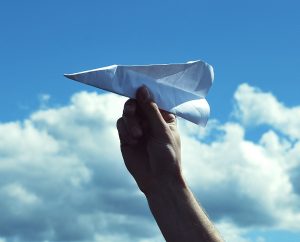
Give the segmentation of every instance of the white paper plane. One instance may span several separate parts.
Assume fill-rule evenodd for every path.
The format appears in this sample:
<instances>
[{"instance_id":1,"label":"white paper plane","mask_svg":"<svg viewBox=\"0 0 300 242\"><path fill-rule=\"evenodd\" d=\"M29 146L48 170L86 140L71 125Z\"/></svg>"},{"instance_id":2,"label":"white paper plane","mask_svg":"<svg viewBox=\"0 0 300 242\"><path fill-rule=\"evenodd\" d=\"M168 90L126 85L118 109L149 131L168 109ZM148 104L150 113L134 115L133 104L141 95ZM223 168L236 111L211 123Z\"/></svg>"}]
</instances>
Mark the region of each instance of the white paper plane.
<instances>
[{"instance_id":1,"label":"white paper plane","mask_svg":"<svg viewBox=\"0 0 300 242\"><path fill-rule=\"evenodd\" d=\"M147 86L151 93L152 98L157 103L158 107L201 126L206 126L210 111L209 105L205 98L213 81L214 75L212 66L202 61L190 61L190 62L178 64L165 64L143 65L114 65L72 74L65 74L66 77L92 86L125 96L131 98L135 98L136 90L143 85Z\"/></svg>"}]
</instances>

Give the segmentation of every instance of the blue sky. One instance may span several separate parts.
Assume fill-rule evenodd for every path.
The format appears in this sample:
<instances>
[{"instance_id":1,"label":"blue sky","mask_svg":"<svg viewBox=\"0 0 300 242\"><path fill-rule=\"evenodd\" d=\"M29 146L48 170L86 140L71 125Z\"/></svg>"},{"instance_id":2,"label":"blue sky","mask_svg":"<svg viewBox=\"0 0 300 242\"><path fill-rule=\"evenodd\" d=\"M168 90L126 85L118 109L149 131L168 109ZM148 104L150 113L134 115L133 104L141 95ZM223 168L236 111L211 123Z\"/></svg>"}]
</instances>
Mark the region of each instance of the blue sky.
<instances>
[{"instance_id":1,"label":"blue sky","mask_svg":"<svg viewBox=\"0 0 300 242\"><path fill-rule=\"evenodd\" d=\"M52 144L46 154L53 163L53 151L58 156L64 151L57 152L58 145L67 144L76 137L69 138L70 133L56 127L64 127L66 120L77 120L75 114L85 116L78 123L90 128L106 133L96 126L94 118L99 118L99 124L112 130L118 114L110 115L106 118L101 117L101 111L95 107L95 117L87 110L81 110L81 104L88 100L94 100L115 112L120 106L106 104L108 99L116 103L121 102L117 97L106 96L104 92L64 78L63 73L71 73L113 64L139 64L184 62L201 58L214 66L215 80L207 98L211 107L211 123L200 138L204 143L231 144L234 134L245 131L245 137L237 138L242 147L262 149L268 169L279 177L266 177L277 181L285 177L277 188L265 183L266 191L287 186L286 194L294 199L291 203L280 197L278 204L258 199L255 190L248 191L239 176L227 182L236 184L238 179L241 185L232 192L239 199L245 188L248 192L245 206L255 200L258 205L282 206L298 214L300 206L298 180L300 172L298 127L300 67L300 3L296 1L157 1L12 1L0 2L0 52L1 80L0 111L0 128L3 132L0 137L0 160L16 162L16 167L5 170L6 165L0 168L9 178L1 178L0 198L22 196L26 204L35 204L51 198L50 193L45 194L39 190L50 188L57 182L50 179L50 183L39 188L29 185L43 168L37 165L46 153L39 153L39 139ZM206 205L216 221L224 228L228 226L246 240L254 242L300 241L300 225L280 224L275 218L280 215L275 212L265 213L272 218L269 222L246 222L247 207L235 211L231 206L210 205L209 201L215 197L226 200L226 195L221 196L199 189L193 184L201 202L202 193L207 194ZM106 209L119 212L123 217L143 215L139 218L151 227L153 223L141 197L136 207L122 207L116 199L131 201L121 195L109 194L104 188L100 191L114 201L109 209L104 201L100 206L92 205L83 199L81 206L91 206L97 212L102 213ZM76 153L76 166L80 170L74 171L67 165L61 167L67 169L65 175L78 172L84 184L90 187L91 197L95 188L90 185L94 170L105 171L106 151L102 151L103 166L88 165L83 161L95 159L97 152L80 144L82 153ZM111 233L117 237L104 237L101 228L93 238L115 241L121 238L138 238L143 228L138 232L127 224L128 233L114 222L114 218L107 218L112 224ZM31 241L30 228L11 229L0 220L0 241L9 241L13 238L19 241ZM14 153L29 153L32 148L40 158L30 164L30 159L23 163L35 168L37 173L22 173L22 178L18 179L17 167L19 159ZM71 237L58 231L55 236L47 233L47 224L59 224L60 218L58 213L41 227L37 227L45 237L67 240ZM182 128L187 145L198 132L196 128L183 123ZM67 213L66 218L79 218L83 213L70 201L74 206ZM36 209L30 214L23 219L35 229ZM213 157L214 146L199 146L208 157ZM87 231L74 237L83 241L91 240ZM76 184L82 182L74 178L71 182L76 188L72 194L77 196L80 189ZM120 184L130 177L116 165L114 172L124 172L124 178L116 184ZM10 224L15 227L17 219L7 211ZM271 165L277 161L287 163L294 157L291 165ZM133 192L134 186L129 182L125 191ZM22 139L28 136L28 144L23 149ZM196 178L187 169L186 173L193 182ZM216 137L221 131L231 137ZM72 105L79 110L73 114L69 109ZM88 144L92 134L84 134ZM49 208L56 210L60 208L57 203ZM66 145L69 153L77 151ZM116 141L111 140L113 147L118 148ZM235 160L239 156L231 156L227 159ZM254 165L249 157L249 168ZM203 178L203 182L210 182L209 178ZM221 187L221 193L227 191L225 187ZM13 140L12 136L18 137L22 140ZM97 142L107 142L98 137ZM235 239L231 233L228 238ZM70 129L79 127L70 125ZM9 128L14 136L8 133ZM112 180L109 187L115 184ZM99 95L90 93L97 91ZM193 167L191 162L187 167ZM243 199L237 201L243 203Z\"/></svg>"}]
</instances>

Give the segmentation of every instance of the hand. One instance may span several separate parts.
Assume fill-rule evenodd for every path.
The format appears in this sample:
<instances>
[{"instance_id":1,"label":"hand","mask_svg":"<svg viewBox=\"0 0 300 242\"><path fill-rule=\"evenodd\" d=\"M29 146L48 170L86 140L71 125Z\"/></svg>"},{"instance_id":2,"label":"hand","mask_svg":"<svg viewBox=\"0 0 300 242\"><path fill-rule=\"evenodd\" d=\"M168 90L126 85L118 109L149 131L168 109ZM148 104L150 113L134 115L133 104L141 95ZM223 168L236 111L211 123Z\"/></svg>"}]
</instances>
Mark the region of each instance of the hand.
<instances>
[{"instance_id":1,"label":"hand","mask_svg":"<svg viewBox=\"0 0 300 242\"><path fill-rule=\"evenodd\" d=\"M121 145L121 150L126 167L135 179L141 191L146 194L153 190L165 184L174 183L183 184L180 162L181 158L180 151L180 139L176 125L176 119L174 115L165 111L159 109L156 104L151 98L147 88L144 86L138 89L136 96L137 100L129 99L124 106L123 116L118 120L117 124Z\"/></svg>"},{"instance_id":2,"label":"hand","mask_svg":"<svg viewBox=\"0 0 300 242\"><path fill-rule=\"evenodd\" d=\"M117 124L121 145L121 150L126 167L135 179L141 191L145 193L151 211L166 241L178 242L185 241L221 242L223 241L217 231L195 199L192 193L184 181L182 177L180 162L180 140L176 125L176 119L174 115L158 109L157 105L152 100L146 87L142 87L137 90L136 100L130 99L125 103L124 108L123 116L118 120Z\"/></svg>"}]
</instances>

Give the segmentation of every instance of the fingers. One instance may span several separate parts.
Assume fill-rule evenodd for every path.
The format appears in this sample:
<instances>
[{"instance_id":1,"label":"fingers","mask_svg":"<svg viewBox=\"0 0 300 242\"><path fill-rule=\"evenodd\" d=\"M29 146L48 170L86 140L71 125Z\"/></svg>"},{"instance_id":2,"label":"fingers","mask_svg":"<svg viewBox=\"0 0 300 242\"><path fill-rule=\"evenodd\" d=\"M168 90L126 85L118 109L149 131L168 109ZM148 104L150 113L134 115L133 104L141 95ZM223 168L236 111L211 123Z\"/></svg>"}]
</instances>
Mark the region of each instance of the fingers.
<instances>
[{"instance_id":1,"label":"fingers","mask_svg":"<svg viewBox=\"0 0 300 242\"><path fill-rule=\"evenodd\" d=\"M137 144L138 141L132 137L128 131L124 121L123 118L119 118L117 122L117 127L120 140L121 146L132 145Z\"/></svg>"},{"instance_id":2,"label":"fingers","mask_svg":"<svg viewBox=\"0 0 300 242\"><path fill-rule=\"evenodd\" d=\"M149 125L153 133L158 135L163 131L165 130L165 126L166 124L164 119L157 105L153 101L150 96L150 94L148 90L144 85L137 90L137 94L136 95L138 104L140 107L142 112L149 122Z\"/></svg>"},{"instance_id":3,"label":"fingers","mask_svg":"<svg viewBox=\"0 0 300 242\"><path fill-rule=\"evenodd\" d=\"M130 145L137 144L139 138L141 138L143 134L142 128L141 127L139 118L136 112L136 101L132 99L129 99L125 104L124 106L123 115L117 122L117 127L119 134L120 140L122 145Z\"/></svg>"},{"instance_id":4,"label":"fingers","mask_svg":"<svg viewBox=\"0 0 300 242\"><path fill-rule=\"evenodd\" d=\"M160 112L162 116L166 123L167 122L169 124L174 124L172 123L176 124L176 116L173 114L164 110L161 110L160 108Z\"/></svg>"},{"instance_id":5,"label":"fingers","mask_svg":"<svg viewBox=\"0 0 300 242\"><path fill-rule=\"evenodd\" d=\"M119 136L122 144L130 145L137 144L140 138L144 135L148 135L148 130L156 137L161 137L161 135L165 133L167 129L167 124L176 124L176 119L175 115L163 110L160 110L156 104L151 98L148 89L144 86L143 86L137 90L137 100L130 99L125 103L122 118L118 119L117 126L119 132Z\"/></svg>"},{"instance_id":6,"label":"fingers","mask_svg":"<svg viewBox=\"0 0 300 242\"><path fill-rule=\"evenodd\" d=\"M137 108L136 101L132 99L130 99L125 103L123 113L123 119L129 133L129 134L135 138L140 138L142 135L143 134L139 118L136 111L137 111Z\"/></svg>"}]
</instances>

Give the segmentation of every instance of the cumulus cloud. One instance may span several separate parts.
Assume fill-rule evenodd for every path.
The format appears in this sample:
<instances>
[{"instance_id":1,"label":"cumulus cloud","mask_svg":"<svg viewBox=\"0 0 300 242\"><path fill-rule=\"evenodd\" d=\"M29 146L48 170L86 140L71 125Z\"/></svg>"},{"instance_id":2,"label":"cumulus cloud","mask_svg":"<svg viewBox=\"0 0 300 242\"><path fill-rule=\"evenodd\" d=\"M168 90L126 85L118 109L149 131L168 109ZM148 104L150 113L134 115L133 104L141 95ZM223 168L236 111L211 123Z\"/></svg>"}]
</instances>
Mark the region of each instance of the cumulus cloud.
<instances>
[{"instance_id":1,"label":"cumulus cloud","mask_svg":"<svg viewBox=\"0 0 300 242\"><path fill-rule=\"evenodd\" d=\"M246 84L241 84L234 95L235 100L237 120L231 121L221 124L213 120L204 131L186 122L181 123L181 127L183 143L183 159L185 163L184 170L193 188L210 215L217 221L225 219L242 228L277 228L300 231L300 199L299 195L300 151L299 133L295 132L298 112L300 107L289 108L278 102L272 94L263 92ZM255 142L246 138L248 124L254 126L267 125L267 129L259 134L259 140ZM285 115L289 117L284 117L284 123L281 119ZM210 136L216 137L208 140Z\"/></svg>"},{"instance_id":2,"label":"cumulus cloud","mask_svg":"<svg viewBox=\"0 0 300 242\"><path fill-rule=\"evenodd\" d=\"M283 103L278 101L276 97L271 93L262 92L260 89L250 86L247 84L240 85L235 93L234 97L237 103L237 114L244 123L252 125L259 125L264 124L272 126L275 129L279 131L293 139L300 139L300 134L299 130L300 124L300 106L290 108L286 107Z\"/></svg>"},{"instance_id":3,"label":"cumulus cloud","mask_svg":"<svg viewBox=\"0 0 300 242\"><path fill-rule=\"evenodd\" d=\"M143 195L138 191L134 181L127 172L121 158L115 123L121 114L125 99L113 94L99 95L95 93L80 92L73 95L69 104L58 108L49 108L49 103L33 113L25 120L0 124L0 241L116 241L139 241L143 242L164 241L149 211ZM184 121L179 121L183 150L183 170L192 189L228 241L248 242L247 233L253 229L282 229L299 231L300 218L299 187L300 171L300 147L298 127L300 107L287 107L270 94L245 84L241 84L235 94L235 112L237 119L222 123L215 120L210 121L207 128L203 129ZM246 138L249 126L257 127L261 125L267 125L269 129L259 134L258 142Z\"/></svg>"},{"instance_id":4,"label":"cumulus cloud","mask_svg":"<svg viewBox=\"0 0 300 242\"><path fill-rule=\"evenodd\" d=\"M0 235L8 241L41 241L45 239L49 241L72 241L76 240L97 241L118 241L136 241L149 238L159 234L158 229L153 222L143 197L138 191L133 181L127 173L119 151L119 146L115 123L122 110L123 103L125 99L112 94L102 95L91 93L82 92L73 95L69 104L59 108L50 108L36 111L27 120L0 124Z\"/></svg>"},{"instance_id":5,"label":"cumulus cloud","mask_svg":"<svg viewBox=\"0 0 300 242\"><path fill-rule=\"evenodd\" d=\"M217 127L223 132L220 138L209 143L199 142L196 128L194 136L191 136L191 131L187 136L183 131L183 159L186 163L184 169L185 173L202 202L212 216L216 219L220 219L227 217L236 223L244 227L253 226L280 226L286 228L290 228L295 225L299 229L300 219L299 221L300 210L296 208L299 204L299 197L294 190L294 185L291 181L288 156L295 152L295 147L286 147L286 141L280 141L280 139L273 131L269 131L263 134L258 144L245 139L245 131L242 126L236 123L227 123Z\"/></svg>"}]
</instances>

